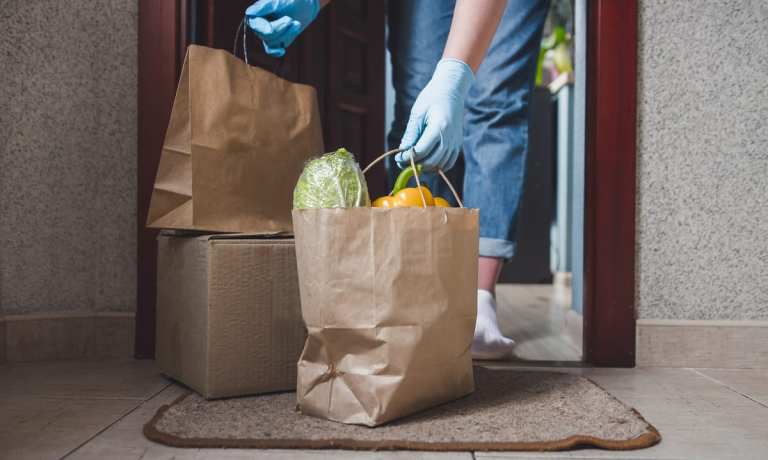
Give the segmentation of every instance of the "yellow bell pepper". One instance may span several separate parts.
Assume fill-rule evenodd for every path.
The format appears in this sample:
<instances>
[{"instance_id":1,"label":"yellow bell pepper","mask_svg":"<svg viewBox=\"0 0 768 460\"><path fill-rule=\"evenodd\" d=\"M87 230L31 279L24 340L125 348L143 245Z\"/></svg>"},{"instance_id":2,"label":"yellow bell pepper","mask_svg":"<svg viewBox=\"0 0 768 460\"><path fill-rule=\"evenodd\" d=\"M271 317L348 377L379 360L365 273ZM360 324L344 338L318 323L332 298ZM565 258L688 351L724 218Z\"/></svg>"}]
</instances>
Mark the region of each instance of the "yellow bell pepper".
<instances>
[{"instance_id":1,"label":"yellow bell pepper","mask_svg":"<svg viewBox=\"0 0 768 460\"><path fill-rule=\"evenodd\" d=\"M439 207L452 207L450 203L445 199L441 197L434 197L434 206Z\"/></svg>"},{"instance_id":2,"label":"yellow bell pepper","mask_svg":"<svg viewBox=\"0 0 768 460\"><path fill-rule=\"evenodd\" d=\"M406 188L402 189L394 195L395 207L423 207L425 201L427 206L434 206L434 199L429 189L425 186L421 186L421 191L424 197L424 201L422 201L421 193L419 193L419 189L415 187Z\"/></svg>"},{"instance_id":3,"label":"yellow bell pepper","mask_svg":"<svg viewBox=\"0 0 768 460\"><path fill-rule=\"evenodd\" d=\"M372 207L394 208L395 207L423 207L425 201L427 206L451 207L447 200L440 197L434 197L428 187L422 185L420 188L424 196L423 202L422 197L418 187L406 187L407 183L414 174L413 167L408 167L401 172L396 180L392 191L390 195L378 198L372 203ZM421 165L416 165L416 171L421 173Z\"/></svg>"},{"instance_id":4,"label":"yellow bell pepper","mask_svg":"<svg viewBox=\"0 0 768 460\"><path fill-rule=\"evenodd\" d=\"M393 197L389 196L384 196L377 199L372 203L372 207L392 208L395 207L394 201Z\"/></svg>"}]
</instances>

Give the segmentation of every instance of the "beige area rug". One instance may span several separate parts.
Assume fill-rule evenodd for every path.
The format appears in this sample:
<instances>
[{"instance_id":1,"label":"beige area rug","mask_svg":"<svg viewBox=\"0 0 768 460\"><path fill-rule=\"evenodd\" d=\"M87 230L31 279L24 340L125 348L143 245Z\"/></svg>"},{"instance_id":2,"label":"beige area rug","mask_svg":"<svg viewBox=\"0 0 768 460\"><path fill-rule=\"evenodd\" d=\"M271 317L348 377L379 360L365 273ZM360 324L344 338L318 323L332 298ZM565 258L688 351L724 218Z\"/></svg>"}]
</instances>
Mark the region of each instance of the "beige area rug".
<instances>
[{"instance_id":1,"label":"beige area rug","mask_svg":"<svg viewBox=\"0 0 768 460\"><path fill-rule=\"evenodd\" d=\"M397 449L451 451L529 450L536 451L569 449L582 446L592 446L608 449L636 449L652 446L661 440L659 433L634 410L626 406L588 379L573 375L550 372L533 372L476 368L476 392L461 399L376 428L348 425L302 415L296 409L295 392L212 401L207 401L196 394L190 393L161 408L143 430L150 440L173 446L190 447L279 448Z\"/></svg>"}]
</instances>

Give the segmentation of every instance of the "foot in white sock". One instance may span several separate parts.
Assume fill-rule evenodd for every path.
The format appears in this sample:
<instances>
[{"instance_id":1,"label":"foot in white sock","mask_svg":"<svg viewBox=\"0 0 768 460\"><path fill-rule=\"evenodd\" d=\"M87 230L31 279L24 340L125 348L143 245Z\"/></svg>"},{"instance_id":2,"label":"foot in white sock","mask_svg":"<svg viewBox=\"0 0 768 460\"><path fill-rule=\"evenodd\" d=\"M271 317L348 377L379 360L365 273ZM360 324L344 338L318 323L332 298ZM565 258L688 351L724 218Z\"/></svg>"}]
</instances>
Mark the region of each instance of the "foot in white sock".
<instances>
[{"instance_id":1,"label":"foot in white sock","mask_svg":"<svg viewBox=\"0 0 768 460\"><path fill-rule=\"evenodd\" d=\"M484 360L497 360L506 358L511 356L514 345L514 341L504 336L500 330L498 325L496 308L496 302L491 292L482 289L478 289L477 312L477 318L475 328L474 337L471 349L473 359Z\"/></svg>"}]
</instances>

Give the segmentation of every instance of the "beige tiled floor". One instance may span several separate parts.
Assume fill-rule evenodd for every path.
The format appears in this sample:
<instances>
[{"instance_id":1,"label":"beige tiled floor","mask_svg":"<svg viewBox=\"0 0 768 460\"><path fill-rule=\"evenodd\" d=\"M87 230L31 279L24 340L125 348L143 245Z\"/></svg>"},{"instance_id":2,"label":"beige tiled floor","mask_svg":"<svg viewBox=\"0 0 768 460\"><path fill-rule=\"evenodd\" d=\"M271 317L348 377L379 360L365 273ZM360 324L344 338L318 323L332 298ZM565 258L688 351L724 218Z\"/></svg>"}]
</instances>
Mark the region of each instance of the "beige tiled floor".
<instances>
[{"instance_id":1,"label":"beige tiled floor","mask_svg":"<svg viewBox=\"0 0 768 460\"><path fill-rule=\"evenodd\" d=\"M37 459L60 458L87 441L158 393L168 386L167 382L159 376L154 363L149 361L125 361L121 362L67 362L20 364L0 366L0 459Z\"/></svg>"},{"instance_id":2,"label":"beige tiled floor","mask_svg":"<svg viewBox=\"0 0 768 460\"><path fill-rule=\"evenodd\" d=\"M246 459L309 460L344 459L386 460L523 459L529 458L576 459L763 459L768 458L768 370L684 369L647 368L629 369L556 368L551 371L578 373L587 376L620 399L637 409L660 430L664 438L661 444L650 449L626 452L612 452L588 449L556 453L474 453L466 452L446 453L253 450L176 449L153 443L143 437L140 429L161 405L171 402L182 390L163 379L151 361L126 361L122 362L78 362L0 366L0 459L43 459L64 457L74 459L197 459Z\"/></svg>"}]
</instances>

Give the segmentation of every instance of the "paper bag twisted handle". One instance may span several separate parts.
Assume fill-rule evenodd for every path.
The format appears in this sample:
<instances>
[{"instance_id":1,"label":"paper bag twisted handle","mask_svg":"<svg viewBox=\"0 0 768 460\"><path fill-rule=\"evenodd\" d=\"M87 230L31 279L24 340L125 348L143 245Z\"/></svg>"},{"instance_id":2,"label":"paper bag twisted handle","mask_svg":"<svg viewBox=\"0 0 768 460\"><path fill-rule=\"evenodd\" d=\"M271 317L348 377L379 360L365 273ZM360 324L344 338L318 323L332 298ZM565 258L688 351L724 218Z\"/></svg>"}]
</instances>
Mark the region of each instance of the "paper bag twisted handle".
<instances>
[{"instance_id":1,"label":"paper bag twisted handle","mask_svg":"<svg viewBox=\"0 0 768 460\"><path fill-rule=\"evenodd\" d=\"M365 175L373 166L389 156L409 150L410 149L404 148L401 149L397 148L386 152L381 155L369 163L361 172ZM423 207L427 207L425 198L422 190L418 171L417 170L414 159L415 153L415 149L413 153L410 157L411 166L414 172L414 177L416 181L418 190L422 200ZM437 171L440 176L448 186L457 202L461 208L465 208L462 201L451 182L445 174L442 169L438 168Z\"/></svg>"},{"instance_id":2,"label":"paper bag twisted handle","mask_svg":"<svg viewBox=\"0 0 768 460\"><path fill-rule=\"evenodd\" d=\"M245 63L249 65L248 39L247 41L248 29L245 22L247 18L244 16L237 28L234 40L232 54L237 57L238 44L238 40L242 35L242 42L243 58ZM276 69L272 72L279 76L284 76L285 73L286 59L280 59Z\"/></svg>"},{"instance_id":3,"label":"paper bag twisted handle","mask_svg":"<svg viewBox=\"0 0 768 460\"><path fill-rule=\"evenodd\" d=\"M238 42L242 31L242 45L244 61L247 64L249 64L248 59L247 36L247 28L244 28L246 19L245 15L240 22L236 31L235 36L233 47L233 55L237 56Z\"/></svg>"}]
</instances>

